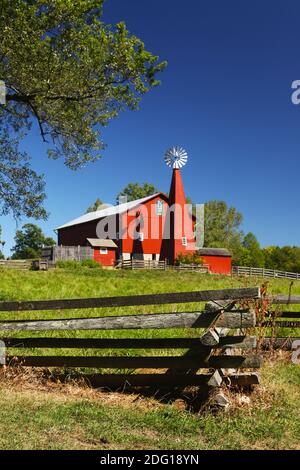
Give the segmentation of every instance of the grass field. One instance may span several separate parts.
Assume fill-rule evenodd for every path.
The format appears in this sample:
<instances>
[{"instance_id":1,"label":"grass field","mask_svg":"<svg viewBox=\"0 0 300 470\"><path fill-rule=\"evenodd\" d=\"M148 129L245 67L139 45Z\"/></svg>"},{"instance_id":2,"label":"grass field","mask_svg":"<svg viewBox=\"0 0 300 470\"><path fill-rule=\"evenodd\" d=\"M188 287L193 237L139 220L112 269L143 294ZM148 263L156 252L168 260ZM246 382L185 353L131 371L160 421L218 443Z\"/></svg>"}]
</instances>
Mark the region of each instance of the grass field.
<instances>
[{"instance_id":1,"label":"grass field","mask_svg":"<svg viewBox=\"0 0 300 470\"><path fill-rule=\"evenodd\" d=\"M262 384L252 392L230 392L233 405L228 413L215 415L204 411L199 414L195 412L197 400L196 390L191 390L190 394L177 397L165 397L164 403L153 397L129 394L97 392L75 384L61 385L42 380L33 373L23 376L11 376L10 371L2 372L0 383L0 395L2 405L0 409L0 449L214 449L300 449L300 367L291 364L288 355L278 356L272 360L267 360L261 371ZM111 271L84 268L75 270L58 270L47 272L28 272L0 270L0 300L26 300L89 297L187 291L261 285L261 280L213 276L194 273L165 272ZM93 309L69 312L1 313L0 319L72 317L172 311L195 310L195 304L185 305L104 309L99 310ZM199 330L175 330L158 331L100 332L70 332L67 336L120 337L141 337L189 335L199 335ZM284 280L270 280L269 292L287 294L291 283ZM300 282L294 282L292 293L300 293ZM139 354L139 351L125 351L126 354ZM75 352L89 355L91 350ZM48 336L58 336L58 332L53 332ZM43 354L53 354L50 350ZM74 354L74 350L66 353Z\"/></svg>"}]
</instances>

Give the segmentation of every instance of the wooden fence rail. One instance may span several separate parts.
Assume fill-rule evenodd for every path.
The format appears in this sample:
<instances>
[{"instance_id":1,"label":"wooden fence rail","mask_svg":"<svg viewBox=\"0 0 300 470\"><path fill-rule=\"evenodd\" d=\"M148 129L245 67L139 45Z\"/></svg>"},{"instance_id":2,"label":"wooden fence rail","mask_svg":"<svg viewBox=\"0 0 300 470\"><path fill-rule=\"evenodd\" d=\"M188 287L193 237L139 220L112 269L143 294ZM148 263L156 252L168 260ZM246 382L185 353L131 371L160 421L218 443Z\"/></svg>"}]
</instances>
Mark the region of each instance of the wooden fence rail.
<instances>
[{"instance_id":1,"label":"wooden fence rail","mask_svg":"<svg viewBox=\"0 0 300 470\"><path fill-rule=\"evenodd\" d=\"M205 333L197 338L156 338L150 339L120 338L67 338L27 337L23 338L11 337L2 339L9 351L16 349L36 349L58 348L62 350L70 348L99 350L108 349L186 350L183 355L153 355L149 356L111 355L107 356L103 355L28 355L6 354L6 365L13 367L57 367L115 369L124 369L132 371L136 369L162 369L167 371L162 374L87 374L88 380L99 386L123 386L124 384L156 386L184 386L188 384L218 386L222 383L247 384L259 382L256 373L226 373L226 369L255 369L261 367L261 357L255 354L235 355L235 350L251 351L256 343L254 336L222 336L221 331L225 328L246 328L255 326L255 313L251 310L238 310L235 305L238 300L256 298L260 298L260 289L256 288L249 288L158 294L87 299L11 302L0 302L0 311L9 312L77 309L106 307L135 306L213 301L206 305L203 311L161 313L153 314L133 314L118 316L100 316L96 318L71 318L47 320L42 319L32 320L6 320L0 322L0 331L9 330L14 332L64 330L92 330L149 328L153 329L178 328L206 328ZM202 369L208 369L208 374L198 373ZM210 334L214 341L209 342ZM213 353L219 349L218 355Z\"/></svg>"},{"instance_id":2,"label":"wooden fence rail","mask_svg":"<svg viewBox=\"0 0 300 470\"><path fill-rule=\"evenodd\" d=\"M170 293L152 294L128 296L92 298L82 299L43 300L37 301L24 301L0 302L0 311L33 311L50 310L73 309L134 306L156 305L184 303L203 302L214 300L223 300L260 298L260 290L258 286L253 288L239 288L188 292Z\"/></svg>"},{"instance_id":3,"label":"wooden fence rail","mask_svg":"<svg viewBox=\"0 0 300 470\"><path fill-rule=\"evenodd\" d=\"M264 268L249 267L241 266L232 266L232 275L243 276L248 276L263 277L288 279L295 280L300 280L300 273L288 272L283 271Z\"/></svg>"},{"instance_id":4,"label":"wooden fence rail","mask_svg":"<svg viewBox=\"0 0 300 470\"><path fill-rule=\"evenodd\" d=\"M32 260L0 260L0 268L3 267L12 269L16 269L27 270L31 268L32 264Z\"/></svg>"},{"instance_id":5,"label":"wooden fence rail","mask_svg":"<svg viewBox=\"0 0 300 470\"><path fill-rule=\"evenodd\" d=\"M120 260L116 263L118 268L135 270L138 269L147 269L166 270L167 268L167 260L155 261L157 260L138 260L133 259L129 260Z\"/></svg>"}]
</instances>

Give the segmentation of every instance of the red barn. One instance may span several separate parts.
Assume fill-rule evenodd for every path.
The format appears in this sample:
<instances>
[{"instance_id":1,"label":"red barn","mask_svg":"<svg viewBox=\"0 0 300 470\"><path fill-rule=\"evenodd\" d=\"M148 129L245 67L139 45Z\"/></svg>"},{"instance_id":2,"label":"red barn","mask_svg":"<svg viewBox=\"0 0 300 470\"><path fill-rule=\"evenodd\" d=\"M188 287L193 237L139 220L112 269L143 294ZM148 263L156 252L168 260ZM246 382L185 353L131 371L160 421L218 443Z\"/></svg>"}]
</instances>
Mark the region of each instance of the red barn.
<instances>
[{"instance_id":1,"label":"red barn","mask_svg":"<svg viewBox=\"0 0 300 470\"><path fill-rule=\"evenodd\" d=\"M186 203L186 199L180 169L175 167L173 171L169 196L163 193L159 193L137 200L128 202L86 214L57 228L58 238L58 245L69 246L90 246L94 251L94 259L105 266L113 266L118 259L129 260L133 259L150 260L166 260L173 265L179 254L191 254L196 252L195 235L195 219ZM202 249L199 253L205 264L209 264L211 272L231 273L231 255L225 250L206 251Z\"/></svg>"}]
</instances>

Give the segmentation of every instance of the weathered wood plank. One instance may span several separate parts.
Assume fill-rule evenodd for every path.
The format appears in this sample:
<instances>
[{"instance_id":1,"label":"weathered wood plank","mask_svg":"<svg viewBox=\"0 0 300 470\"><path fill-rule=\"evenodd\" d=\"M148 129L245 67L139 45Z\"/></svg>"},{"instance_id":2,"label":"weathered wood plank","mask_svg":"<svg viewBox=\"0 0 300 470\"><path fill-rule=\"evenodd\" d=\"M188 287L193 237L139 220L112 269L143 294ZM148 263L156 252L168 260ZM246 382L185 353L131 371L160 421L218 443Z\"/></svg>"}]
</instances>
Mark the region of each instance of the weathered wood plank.
<instances>
[{"instance_id":1,"label":"weathered wood plank","mask_svg":"<svg viewBox=\"0 0 300 470\"><path fill-rule=\"evenodd\" d=\"M81 367L118 368L116 369L125 368L133 369L140 368L149 368L153 369L168 368L184 369L193 368L228 368L232 367L237 368L257 368L261 367L262 361L261 357L255 355L246 357L238 356L212 356L206 361L199 355L190 356L158 356L154 357L116 356L25 356L7 356L6 360L6 364L11 366L40 367Z\"/></svg>"},{"instance_id":2,"label":"weathered wood plank","mask_svg":"<svg viewBox=\"0 0 300 470\"><path fill-rule=\"evenodd\" d=\"M268 327L277 326L275 327L288 328L300 328L300 321L276 321L274 322L270 321L266 321L262 323L262 326Z\"/></svg>"},{"instance_id":3,"label":"weathered wood plank","mask_svg":"<svg viewBox=\"0 0 300 470\"><path fill-rule=\"evenodd\" d=\"M271 349L269 348L277 349L281 349L289 351L292 350L293 344L296 341L300 341L300 337L284 337L270 338L266 337L265 339L264 337L262 344L265 349Z\"/></svg>"},{"instance_id":4,"label":"weathered wood plank","mask_svg":"<svg viewBox=\"0 0 300 470\"><path fill-rule=\"evenodd\" d=\"M221 386L223 381L223 377L222 376L218 370L215 370L211 377L210 378L208 382L208 386L213 387L219 387Z\"/></svg>"},{"instance_id":5,"label":"weathered wood plank","mask_svg":"<svg viewBox=\"0 0 300 470\"><path fill-rule=\"evenodd\" d=\"M98 388L105 388L114 389L139 386L144 387L163 387L167 388L190 386L196 386L207 385L212 375L210 374L137 374L129 374L125 375L121 374L83 374L79 376L92 386ZM259 384L259 376L255 373L247 373L243 374L236 374L232 376L223 377L223 381L228 385L233 385L246 386L254 384ZM62 382L67 378L62 374L57 377ZM68 378L75 379L79 377L75 375L73 376L68 376Z\"/></svg>"},{"instance_id":6,"label":"weathered wood plank","mask_svg":"<svg viewBox=\"0 0 300 470\"><path fill-rule=\"evenodd\" d=\"M208 346L213 347L219 344L219 336L217 332L214 328L210 328L203 333L200 338L201 343L205 346Z\"/></svg>"},{"instance_id":7,"label":"weathered wood plank","mask_svg":"<svg viewBox=\"0 0 300 470\"><path fill-rule=\"evenodd\" d=\"M253 288L243 288L231 289L213 290L189 292L171 293L153 294L130 296L77 299L71 299L53 300L0 302L0 311L32 311L91 308L110 307L135 306L180 303L199 302L213 300L239 299L248 298L260 298L260 290L258 286Z\"/></svg>"},{"instance_id":8,"label":"weathered wood plank","mask_svg":"<svg viewBox=\"0 0 300 470\"><path fill-rule=\"evenodd\" d=\"M284 295L278 295L272 299L272 303L275 304L300 304L300 295L290 295L292 296Z\"/></svg>"},{"instance_id":9,"label":"weathered wood plank","mask_svg":"<svg viewBox=\"0 0 300 470\"><path fill-rule=\"evenodd\" d=\"M223 377L223 381L226 385L241 386L257 385L260 383L260 379L258 374L256 373L238 373L240 374L236 374L225 376Z\"/></svg>"},{"instance_id":10,"label":"weathered wood plank","mask_svg":"<svg viewBox=\"0 0 300 470\"><path fill-rule=\"evenodd\" d=\"M117 316L77 319L49 320L6 321L0 322L0 330L31 331L66 330L100 330L141 329L184 328L206 328L210 326L211 322L211 314L208 312L181 312L177 313L151 314ZM246 328L255 326L256 316L254 311L246 311L244 312L224 312L219 318L216 326L228 328Z\"/></svg>"},{"instance_id":11,"label":"weathered wood plank","mask_svg":"<svg viewBox=\"0 0 300 470\"><path fill-rule=\"evenodd\" d=\"M284 311L285 312L277 313L274 312L274 314L275 314L277 318L300 318L300 312Z\"/></svg>"},{"instance_id":12,"label":"weathered wood plank","mask_svg":"<svg viewBox=\"0 0 300 470\"><path fill-rule=\"evenodd\" d=\"M123 339L99 338L44 338L0 338L1 341L5 343L6 347L11 348L66 348L114 349L120 349L124 348L129 349L202 349L203 347L199 338L163 338L145 339L127 338ZM256 337L250 336L229 336L220 339L220 343L214 348L229 348L252 349L256 347Z\"/></svg>"}]
</instances>

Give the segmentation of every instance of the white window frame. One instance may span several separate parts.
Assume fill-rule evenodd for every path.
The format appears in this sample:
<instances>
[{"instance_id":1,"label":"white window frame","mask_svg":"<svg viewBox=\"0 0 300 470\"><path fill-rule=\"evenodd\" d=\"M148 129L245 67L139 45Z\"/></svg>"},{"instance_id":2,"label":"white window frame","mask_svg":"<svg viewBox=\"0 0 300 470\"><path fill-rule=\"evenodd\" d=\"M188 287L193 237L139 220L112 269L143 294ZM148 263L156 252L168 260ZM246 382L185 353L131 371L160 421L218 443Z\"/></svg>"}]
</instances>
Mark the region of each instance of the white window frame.
<instances>
[{"instance_id":1,"label":"white window frame","mask_svg":"<svg viewBox=\"0 0 300 470\"><path fill-rule=\"evenodd\" d=\"M187 246L187 237L182 237L182 244L183 246Z\"/></svg>"},{"instance_id":2,"label":"white window frame","mask_svg":"<svg viewBox=\"0 0 300 470\"><path fill-rule=\"evenodd\" d=\"M103 255L107 255L108 253L108 249L106 248L100 248L100 254Z\"/></svg>"}]
</instances>

